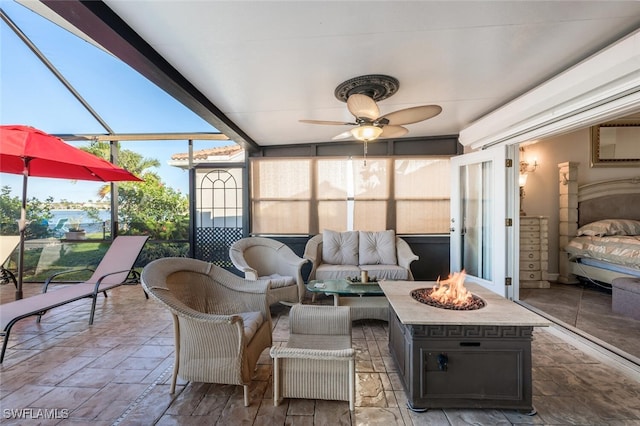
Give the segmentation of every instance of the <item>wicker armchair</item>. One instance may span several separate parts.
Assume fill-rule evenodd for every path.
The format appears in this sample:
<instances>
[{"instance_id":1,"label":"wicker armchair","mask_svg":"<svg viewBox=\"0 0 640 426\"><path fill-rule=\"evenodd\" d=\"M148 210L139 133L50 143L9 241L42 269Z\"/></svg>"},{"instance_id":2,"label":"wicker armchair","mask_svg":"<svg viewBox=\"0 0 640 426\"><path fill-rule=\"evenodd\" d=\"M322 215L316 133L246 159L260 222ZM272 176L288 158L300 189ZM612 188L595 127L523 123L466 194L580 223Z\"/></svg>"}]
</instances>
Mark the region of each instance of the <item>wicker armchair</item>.
<instances>
[{"instance_id":1,"label":"wicker armchair","mask_svg":"<svg viewBox=\"0 0 640 426\"><path fill-rule=\"evenodd\" d=\"M282 397L349 401L349 410L354 411L355 389L355 351L352 346L350 308L337 306L298 305L291 307L289 318L290 337L285 347L271 347L270 354L273 359L273 373L274 405L278 405Z\"/></svg>"},{"instance_id":2,"label":"wicker armchair","mask_svg":"<svg viewBox=\"0 0 640 426\"><path fill-rule=\"evenodd\" d=\"M175 359L171 389L171 393L175 392L176 380L178 375L185 380L202 382L240 385L244 386L244 405L249 406L249 385L260 354L272 343L272 324L267 300L270 282L266 281L254 281L249 283L244 279L211 263L189 258L162 258L149 263L142 271L141 280L144 289L171 312L174 321Z\"/></svg>"},{"instance_id":3,"label":"wicker armchair","mask_svg":"<svg viewBox=\"0 0 640 426\"><path fill-rule=\"evenodd\" d=\"M273 239L261 237L249 237L238 240L231 245L229 253L231 261L238 270L244 274L247 280L269 279L271 283L270 299L269 303L284 302L288 304L301 303L306 291L305 285L301 272L301 268L308 260L298 256L285 244Z\"/></svg>"}]
</instances>

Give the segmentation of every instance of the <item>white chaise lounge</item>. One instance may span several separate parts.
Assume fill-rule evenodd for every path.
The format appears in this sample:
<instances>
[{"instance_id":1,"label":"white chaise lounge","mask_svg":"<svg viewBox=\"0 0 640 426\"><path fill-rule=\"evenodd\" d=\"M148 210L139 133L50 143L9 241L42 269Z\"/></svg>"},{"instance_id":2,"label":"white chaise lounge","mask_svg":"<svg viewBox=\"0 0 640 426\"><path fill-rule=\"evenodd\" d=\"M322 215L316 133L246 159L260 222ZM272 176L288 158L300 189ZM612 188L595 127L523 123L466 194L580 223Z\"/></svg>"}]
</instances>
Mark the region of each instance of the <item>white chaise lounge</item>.
<instances>
[{"instance_id":1,"label":"white chaise lounge","mask_svg":"<svg viewBox=\"0 0 640 426\"><path fill-rule=\"evenodd\" d=\"M77 270L61 272L47 279L43 288L44 293L0 305L0 321L3 339L2 349L0 355L0 363L3 362L11 329L16 322L25 318L37 315L39 320L46 311L83 298L92 298L92 306L89 321L89 325L93 324L96 303L98 294L102 292L106 295L106 291L125 284L142 249L148 238L147 236L118 236L112 243L102 260L90 278L82 283L69 285L53 291L47 291L50 284L54 284L54 278L66 273L78 271Z\"/></svg>"}]
</instances>

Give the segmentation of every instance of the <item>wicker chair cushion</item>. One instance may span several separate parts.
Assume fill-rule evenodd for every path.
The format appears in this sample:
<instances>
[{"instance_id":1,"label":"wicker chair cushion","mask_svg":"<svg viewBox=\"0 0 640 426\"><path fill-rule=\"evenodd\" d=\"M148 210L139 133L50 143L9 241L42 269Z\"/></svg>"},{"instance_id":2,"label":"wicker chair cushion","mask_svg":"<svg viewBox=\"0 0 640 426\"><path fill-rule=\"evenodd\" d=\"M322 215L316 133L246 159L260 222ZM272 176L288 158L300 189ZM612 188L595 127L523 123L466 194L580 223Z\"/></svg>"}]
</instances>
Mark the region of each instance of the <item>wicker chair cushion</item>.
<instances>
[{"instance_id":1,"label":"wicker chair cushion","mask_svg":"<svg viewBox=\"0 0 640 426\"><path fill-rule=\"evenodd\" d=\"M270 280L271 284L271 289L273 289L285 287L294 285L298 284L295 278L291 276L283 276L276 273L269 275L259 277L260 280L266 279Z\"/></svg>"},{"instance_id":2,"label":"wicker chair cushion","mask_svg":"<svg viewBox=\"0 0 640 426\"><path fill-rule=\"evenodd\" d=\"M359 269L368 271L369 277L376 277L376 279L397 280L409 280L409 271L405 268L401 267L397 265L361 265Z\"/></svg>"},{"instance_id":3,"label":"wicker chair cushion","mask_svg":"<svg viewBox=\"0 0 640 426\"><path fill-rule=\"evenodd\" d=\"M261 312L245 312L243 313L237 313L238 316L242 317L244 326L244 333L246 341L249 343L259 328L264 322L264 318Z\"/></svg>"}]
</instances>

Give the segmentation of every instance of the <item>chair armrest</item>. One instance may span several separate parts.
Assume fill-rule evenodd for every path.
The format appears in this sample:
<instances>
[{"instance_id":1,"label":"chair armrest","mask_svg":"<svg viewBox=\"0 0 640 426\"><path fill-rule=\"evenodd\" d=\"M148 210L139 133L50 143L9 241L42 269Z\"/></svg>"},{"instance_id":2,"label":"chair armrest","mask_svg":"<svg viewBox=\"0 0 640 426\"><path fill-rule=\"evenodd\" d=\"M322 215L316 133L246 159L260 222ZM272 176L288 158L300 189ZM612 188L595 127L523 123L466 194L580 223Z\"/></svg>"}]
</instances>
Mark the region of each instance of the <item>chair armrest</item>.
<instances>
[{"instance_id":1,"label":"chair armrest","mask_svg":"<svg viewBox=\"0 0 640 426\"><path fill-rule=\"evenodd\" d=\"M315 279L315 272L317 268L322 262L322 234L318 234L308 240L305 249L303 256L306 260L307 259L312 262L312 269L309 275L309 280Z\"/></svg>"},{"instance_id":2,"label":"chair armrest","mask_svg":"<svg viewBox=\"0 0 640 426\"><path fill-rule=\"evenodd\" d=\"M282 248L278 250L278 255L279 259L285 266L289 267L288 269L297 271L306 263L310 260L302 258L295 254L291 249L284 245Z\"/></svg>"},{"instance_id":3,"label":"chair armrest","mask_svg":"<svg viewBox=\"0 0 640 426\"><path fill-rule=\"evenodd\" d=\"M48 289L49 284L55 284L54 279L60 276L73 273L84 271L89 271L94 272L94 270L90 268L78 268L76 269L72 269L58 272L50 276L46 279L42 289L42 293L46 293Z\"/></svg>"},{"instance_id":4,"label":"chair armrest","mask_svg":"<svg viewBox=\"0 0 640 426\"><path fill-rule=\"evenodd\" d=\"M229 252L230 259L235 267L241 272L245 274L245 279L250 280L258 280L258 274L257 270L253 268L247 263L245 258L240 250L231 249Z\"/></svg>"},{"instance_id":5,"label":"chair armrest","mask_svg":"<svg viewBox=\"0 0 640 426\"><path fill-rule=\"evenodd\" d=\"M290 276L294 278L299 287L299 291L301 295L304 295L304 282L301 271L304 264L308 262L308 259L301 258L297 255L287 246L282 246L277 252L278 266L277 264L276 271L281 275Z\"/></svg>"},{"instance_id":6,"label":"chair armrest","mask_svg":"<svg viewBox=\"0 0 640 426\"><path fill-rule=\"evenodd\" d=\"M307 241L304 252L303 257L309 260L315 264L316 262L321 260L321 254L322 234L318 234L313 237Z\"/></svg>"},{"instance_id":7,"label":"chair armrest","mask_svg":"<svg viewBox=\"0 0 640 426\"><path fill-rule=\"evenodd\" d=\"M261 312L266 320L271 321L271 316L269 306L270 294L270 284L267 280L266 283L269 286L265 292L244 292L244 294L239 294L237 298L232 303L230 306L233 313L238 312L251 312L256 311ZM265 283L264 279L259 281L255 283Z\"/></svg>"},{"instance_id":8,"label":"chair armrest","mask_svg":"<svg viewBox=\"0 0 640 426\"><path fill-rule=\"evenodd\" d=\"M235 292L240 293L265 294L270 290L270 280L266 279L258 280L250 280L238 276L230 272L229 271L230 276L224 278L220 276L214 277L214 280L219 282L225 287Z\"/></svg>"},{"instance_id":9,"label":"chair armrest","mask_svg":"<svg viewBox=\"0 0 640 426\"><path fill-rule=\"evenodd\" d=\"M241 316L236 314L213 314L201 312L193 309L175 297L168 289L160 287L154 287L150 289L150 294L164 304L174 315L190 319L195 321L215 323L222 323L231 324L243 321Z\"/></svg>"},{"instance_id":10,"label":"chair armrest","mask_svg":"<svg viewBox=\"0 0 640 426\"><path fill-rule=\"evenodd\" d=\"M109 276L118 274L127 273L127 278L131 272L130 268L129 270L124 270L112 272L104 275L99 278L96 283L94 287L94 294L96 294L100 292L99 288L102 283L103 280Z\"/></svg>"},{"instance_id":11,"label":"chair armrest","mask_svg":"<svg viewBox=\"0 0 640 426\"><path fill-rule=\"evenodd\" d=\"M270 321L271 318L268 301L270 296L270 280L251 280L244 279L230 272L222 270L213 278L228 290L220 293L219 291L217 301L219 306L224 308L224 314L230 314L241 312L259 311Z\"/></svg>"},{"instance_id":12,"label":"chair armrest","mask_svg":"<svg viewBox=\"0 0 640 426\"><path fill-rule=\"evenodd\" d=\"M243 316L236 314L216 314L200 312L191 308L176 298L167 290L162 287L151 293L172 313L176 330L176 338L180 336L180 341L196 339L189 344L199 352L203 358L209 358L214 364L216 359L220 359L223 364L229 359L230 353L234 353L246 343L246 339ZM272 327L271 318L268 310L262 309L263 320L268 324L270 330Z\"/></svg>"},{"instance_id":13,"label":"chair armrest","mask_svg":"<svg viewBox=\"0 0 640 426\"><path fill-rule=\"evenodd\" d=\"M334 350L313 349L301 348L275 347L270 348L270 354L272 358L299 358L306 359L329 360L344 360L353 359L355 356L355 351L353 348Z\"/></svg>"},{"instance_id":14,"label":"chair armrest","mask_svg":"<svg viewBox=\"0 0 640 426\"><path fill-rule=\"evenodd\" d=\"M0 265L0 277L4 280L10 280L14 285L17 289L17 281L15 276L12 272Z\"/></svg>"},{"instance_id":15,"label":"chair armrest","mask_svg":"<svg viewBox=\"0 0 640 426\"><path fill-rule=\"evenodd\" d=\"M402 239L396 236L396 245L398 265L408 270L410 279L413 280L413 277L411 271L410 266L412 262L419 259L419 257L413 253L408 243Z\"/></svg>"}]
</instances>

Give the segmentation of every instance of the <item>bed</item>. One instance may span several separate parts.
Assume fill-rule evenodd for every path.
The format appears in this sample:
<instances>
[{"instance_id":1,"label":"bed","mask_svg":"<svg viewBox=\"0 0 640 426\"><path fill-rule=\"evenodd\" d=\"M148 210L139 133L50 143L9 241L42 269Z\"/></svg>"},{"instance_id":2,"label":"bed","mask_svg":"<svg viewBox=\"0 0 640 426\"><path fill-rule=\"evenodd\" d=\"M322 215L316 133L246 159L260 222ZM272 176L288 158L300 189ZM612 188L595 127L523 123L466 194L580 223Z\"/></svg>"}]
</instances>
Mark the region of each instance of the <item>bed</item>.
<instances>
[{"instance_id":1,"label":"bed","mask_svg":"<svg viewBox=\"0 0 640 426\"><path fill-rule=\"evenodd\" d=\"M576 279L611 284L614 279L622 277L640 278L640 177L602 181L579 186L575 185L574 195L569 187L563 196L561 189L561 229L566 230L566 239L560 238L560 263L566 266L559 269L565 269L564 282L576 282ZM561 174L561 183L570 186L565 176ZM562 226L563 215L567 219L566 225ZM562 214L563 204L567 211Z\"/></svg>"}]
</instances>

